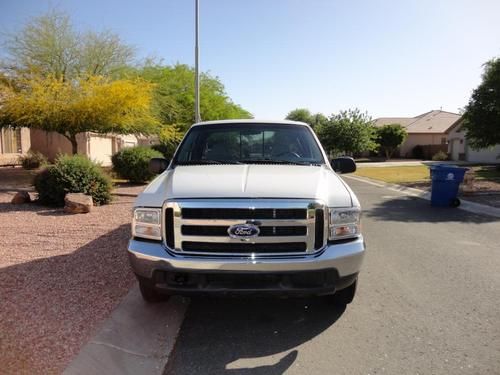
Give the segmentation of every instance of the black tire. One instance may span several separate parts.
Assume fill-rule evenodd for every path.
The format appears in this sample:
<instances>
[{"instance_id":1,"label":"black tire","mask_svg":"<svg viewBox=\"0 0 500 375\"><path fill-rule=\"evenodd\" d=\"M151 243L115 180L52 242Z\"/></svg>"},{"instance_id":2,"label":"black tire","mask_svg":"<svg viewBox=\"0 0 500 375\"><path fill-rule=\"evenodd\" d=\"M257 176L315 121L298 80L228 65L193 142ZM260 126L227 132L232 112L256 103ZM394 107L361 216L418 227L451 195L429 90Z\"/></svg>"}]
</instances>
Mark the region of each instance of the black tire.
<instances>
[{"instance_id":1,"label":"black tire","mask_svg":"<svg viewBox=\"0 0 500 375\"><path fill-rule=\"evenodd\" d=\"M450 205L452 207L459 207L461 203L460 199L459 198L455 198L451 200Z\"/></svg>"},{"instance_id":2,"label":"black tire","mask_svg":"<svg viewBox=\"0 0 500 375\"><path fill-rule=\"evenodd\" d=\"M332 298L333 303L338 306L346 306L346 305L351 303L353 300L355 296L357 287L357 279L356 279L353 284L352 284L348 287L338 291L333 295L331 296Z\"/></svg>"},{"instance_id":3,"label":"black tire","mask_svg":"<svg viewBox=\"0 0 500 375\"><path fill-rule=\"evenodd\" d=\"M166 294L163 294L159 292L149 283L143 280L139 280L139 286L140 290L143 300L149 303L156 303L163 302L168 300L170 296Z\"/></svg>"}]
</instances>

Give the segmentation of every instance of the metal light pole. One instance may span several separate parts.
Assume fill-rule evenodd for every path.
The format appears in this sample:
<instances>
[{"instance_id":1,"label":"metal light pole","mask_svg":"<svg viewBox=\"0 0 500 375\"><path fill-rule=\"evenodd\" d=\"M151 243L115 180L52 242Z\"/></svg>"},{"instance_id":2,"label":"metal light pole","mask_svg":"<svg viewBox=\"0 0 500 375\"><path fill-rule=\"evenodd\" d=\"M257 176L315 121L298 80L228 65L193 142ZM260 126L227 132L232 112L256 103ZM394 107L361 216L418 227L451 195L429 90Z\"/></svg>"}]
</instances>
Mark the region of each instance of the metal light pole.
<instances>
[{"instance_id":1,"label":"metal light pole","mask_svg":"<svg viewBox=\"0 0 500 375\"><path fill-rule=\"evenodd\" d=\"M200 109L200 93L199 88L200 90L199 69L199 0L195 0L195 122L201 122Z\"/></svg>"}]
</instances>

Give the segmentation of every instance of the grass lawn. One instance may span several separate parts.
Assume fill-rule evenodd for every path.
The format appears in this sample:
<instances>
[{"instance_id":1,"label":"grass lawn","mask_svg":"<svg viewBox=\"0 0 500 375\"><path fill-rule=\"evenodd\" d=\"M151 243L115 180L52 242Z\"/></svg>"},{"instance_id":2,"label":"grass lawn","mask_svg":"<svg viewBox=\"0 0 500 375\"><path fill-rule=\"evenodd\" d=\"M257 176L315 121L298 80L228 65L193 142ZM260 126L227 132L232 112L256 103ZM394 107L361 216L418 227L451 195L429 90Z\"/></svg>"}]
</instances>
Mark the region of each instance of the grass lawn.
<instances>
[{"instance_id":1,"label":"grass lawn","mask_svg":"<svg viewBox=\"0 0 500 375\"><path fill-rule=\"evenodd\" d=\"M390 183L399 183L423 181L429 181L429 167L422 165L420 166L402 166L380 167L367 167L359 168L354 174L359 176L366 177Z\"/></svg>"},{"instance_id":2,"label":"grass lawn","mask_svg":"<svg viewBox=\"0 0 500 375\"><path fill-rule=\"evenodd\" d=\"M404 166L382 167L367 167L359 168L354 174L359 176L366 177L391 183L429 182L429 168L423 164L419 166ZM495 166L470 166L475 172L475 179L481 181L485 181L500 182L500 171L495 168Z\"/></svg>"}]
</instances>

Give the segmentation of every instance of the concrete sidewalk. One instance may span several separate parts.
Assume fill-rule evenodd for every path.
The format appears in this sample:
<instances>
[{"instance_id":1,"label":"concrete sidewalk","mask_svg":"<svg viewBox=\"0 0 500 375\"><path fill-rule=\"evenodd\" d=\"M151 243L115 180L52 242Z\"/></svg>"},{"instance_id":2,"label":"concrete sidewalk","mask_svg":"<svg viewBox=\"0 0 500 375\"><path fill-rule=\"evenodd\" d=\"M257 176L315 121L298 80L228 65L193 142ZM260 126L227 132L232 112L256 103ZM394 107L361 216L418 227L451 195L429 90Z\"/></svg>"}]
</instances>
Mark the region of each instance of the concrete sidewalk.
<instances>
[{"instance_id":1,"label":"concrete sidewalk","mask_svg":"<svg viewBox=\"0 0 500 375\"><path fill-rule=\"evenodd\" d=\"M188 305L187 300L180 297L172 297L168 302L156 304L148 304L143 301L137 284L136 284L99 330L97 334L84 346L78 355L63 372L67 375L134 374L162 374L174 345L182 323Z\"/></svg>"}]
</instances>

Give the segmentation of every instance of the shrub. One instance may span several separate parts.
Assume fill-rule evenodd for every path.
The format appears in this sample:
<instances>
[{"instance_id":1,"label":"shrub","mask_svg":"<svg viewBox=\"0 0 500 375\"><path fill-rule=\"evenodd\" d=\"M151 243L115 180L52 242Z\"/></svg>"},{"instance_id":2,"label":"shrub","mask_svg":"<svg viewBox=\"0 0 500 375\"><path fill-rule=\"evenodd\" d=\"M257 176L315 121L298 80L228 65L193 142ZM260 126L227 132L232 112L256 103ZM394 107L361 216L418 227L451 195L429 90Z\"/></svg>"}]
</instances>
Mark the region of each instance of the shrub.
<instances>
[{"instance_id":1,"label":"shrub","mask_svg":"<svg viewBox=\"0 0 500 375\"><path fill-rule=\"evenodd\" d=\"M120 177L128 180L134 183L141 183L149 181L155 175L149 171L149 162L152 158L159 157L163 157L163 154L148 147L138 146L137 147L127 148L121 150L112 156L113 169Z\"/></svg>"},{"instance_id":2,"label":"shrub","mask_svg":"<svg viewBox=\"0 0 500 375\"><path fill-rule=\"evenodd\" d=\"M111 199L112 181L103 171L99 165L93 162L84 156L80 155L68 156L70 155L60 155L56 160L54 165L48 166L35 176L35 188L38 194L40 202L48 205L63 206L66 193L83 193L92 196L95 205L100 205L108 203Z\"/></svg>"},{"instance_id":3,"label":"shrub","mask_svg":"<svg viewBox=\"0 0 500 375\"><path fill-rule=\"evenodd\" d=\"M167 159L167 160L171 160L172 159L177 147L177 144L167 143L159 143L161 144L156 144L151 146L152 149L157 151L163 154L163 157Z\"/></svg>"},{"instance_id":4,"label":"shrub","mask_svg":"<svg viewBox=\"0 0 500 375\"><path fill-rule=\"evenodd\" d=\"M442 151L440 151L438 152L432 156L432 160L435 161L444 161L448 159L448 154Z\"/></svg>"},{"instance_id":5,"label":"shrub","mask_svg":"<svg viewBox=\"0 0 500 375\"><path fill-rule=\"evenodd\" d=\"M424 151L422 146L421 145L417 145L413 148L412 153L413 158L418 159L424 159Z\"/></svg>"},{"instance_id":6,"label":"shrub","mask_svg":"<svg viewBox=\"0 0 500 375\"><path fill-rule=\"evenodd\" d=\"M20 156L20 161L24 169L37 169L41 166L48 163L48 161L46 157L41 153L36 151L29 150L29 151L26 155Z\"/></svg>"}]
</instances>

